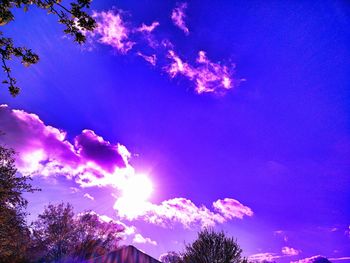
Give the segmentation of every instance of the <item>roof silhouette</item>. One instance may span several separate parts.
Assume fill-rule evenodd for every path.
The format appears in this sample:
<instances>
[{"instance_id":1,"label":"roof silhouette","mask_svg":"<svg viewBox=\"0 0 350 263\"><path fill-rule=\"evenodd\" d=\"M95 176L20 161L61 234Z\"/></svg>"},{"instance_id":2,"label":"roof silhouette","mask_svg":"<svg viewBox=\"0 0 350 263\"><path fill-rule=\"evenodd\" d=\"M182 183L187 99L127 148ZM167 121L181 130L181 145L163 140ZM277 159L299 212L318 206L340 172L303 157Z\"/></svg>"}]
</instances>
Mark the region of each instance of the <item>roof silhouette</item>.
<instances>
[{"instance_id":1,"label":"roof silhouette","mask_svg":"<svg viewBox=\"0 0 350 263\"><path fill-rule=\"evenodd\" d=\"M139 250L130 244L129 246L126 246L102 256L86 261L86 263L159 263L161 262L157 260Z\"/></svg>"}]
</instances>

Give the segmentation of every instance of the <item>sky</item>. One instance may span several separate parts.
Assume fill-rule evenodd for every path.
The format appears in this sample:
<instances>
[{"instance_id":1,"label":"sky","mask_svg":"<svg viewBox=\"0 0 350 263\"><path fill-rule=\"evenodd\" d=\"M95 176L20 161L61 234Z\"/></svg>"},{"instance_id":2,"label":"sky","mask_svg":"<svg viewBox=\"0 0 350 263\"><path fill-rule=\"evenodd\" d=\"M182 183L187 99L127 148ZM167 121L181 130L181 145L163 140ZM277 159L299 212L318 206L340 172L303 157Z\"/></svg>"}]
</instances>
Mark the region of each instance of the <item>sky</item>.
<instances>
[{"instance_id":1,"label":"sky","mask_svg":"<svg viewBox=\"0 0 350 263\"><path fill-rule=\"evenodd\" d=\"M92 2L91 12L98 24L96 31L87 34L88 42L80 47L64 34L55 17L33 7L27 12L15 10L15 20L2 28L4 34L14 38L16 44L28 46L40 55L40 63L26 69L15 60L11 64L21 90L20 95L13 99L3 87L0 96L0 130L5 133L0 139L0 143L18 151L17 164L19 172L32 177L34 185L42 188L41 192L26 195L30 221L35 219L48 203L71 202L77 213L89 209L100 215L102 220L113 220L125 228L124 244L132 244L156 258L168 251L182 251L184 246L195 239L198 231L204 227L213 227L237 238L244 255L252 259L282 262L312 262L312 258L323 256L335 262L350 262L350 106L350 7L347 1L221 1L195 0L189 1L106 0Z\"/></svg>"}]
</instances>

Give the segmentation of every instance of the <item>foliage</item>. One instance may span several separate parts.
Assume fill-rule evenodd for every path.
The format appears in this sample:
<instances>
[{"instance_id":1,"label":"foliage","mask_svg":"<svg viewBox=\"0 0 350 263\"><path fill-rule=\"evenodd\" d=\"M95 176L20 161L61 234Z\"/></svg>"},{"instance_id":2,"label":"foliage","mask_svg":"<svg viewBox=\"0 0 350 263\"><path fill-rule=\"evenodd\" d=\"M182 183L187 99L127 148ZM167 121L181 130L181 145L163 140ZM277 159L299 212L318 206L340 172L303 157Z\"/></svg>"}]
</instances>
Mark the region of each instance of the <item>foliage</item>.
<instances>
[{"instance_id":1,"label":"foliage","mask_svg":"<svg viewBox=\"0 0 350 263\"><path fill-rule=\"evenodd\" d=\"M161 256L160 259L161 262L164 263L180 263L182 262L182 258L181 255L173 251L171 251L167 253L166 254Z\"/></svg>"},{"instance_id":2,"label":"foliage","mask_svg":"<svg viewBox=\"0 0 350 263\"><path fill-rule=\"evenodd\" d=\"M241 256L242 251L235 239L226 236L224 232L216 232L211 229L205 229L198 233L198 238L191 244L186 246L185 251L182 256L183 258L182 262L187 263L242 263L248 261Z\"/></svg>"},{"instance_id":3,"label":"foliage","mask_svg":"<svg viewBox=\"0 0 350 263\"><path fill-rule=\"evenodd\" d=\"M124 227L112 221L103 221L96 213L92 212L84 212L86 213L79 214L76 220L77 245L75 247L74 256L80 259L87 259L102 255L114 250L118 247L118 242L121 240L120 233L124 231Z\"/></svg>"},{"instance_id":4,"label":"foliage","mask_svg":"<svg viewBox=\"0 0 350 263\"><path fill-rule=\"evenodd\" d=\"M26 12L31 5L46 10L49 14L53 14L57 16L60 23L64 25L64 33L74 37L74 40L80 44L86 42L86 37L82 31L90 31L94 30L96 23L94 19L84 11L86 9L90 7L91 0L78 0L70 3L70 9L61 4L61 0L0 0L0 25L3 26L15 19L12 10L14 8L23 8ZM19 89L16 84L16 79L11 74L11 70L7 63L10 60L14 57L21 59L22 64L26 66L36 64L39 60L39 56L30 49L26 47L18 47L14 45L12 38L4 37L0 30L0 57L3 69L6 75L6 79L2 83L6 85L13 96L18 95Z\"/></svg>"},{"instance_id":5,"label":"foliage","mask_svg":"<svg viewBox=\"0 0 350 263\"><path fill-rule=\"evenodd\" d=\"M53 261L57 261L62 258L66 255L68 255L75 243L74 234L74 214L72 206L68 204L66 206L62 203L56 206L51 204L45 208L44 212L38 216L38 220L34 223L32 227L33 231L33 243L34 251L46 251L41 254L44 254L45 260L49 262Z\"/></svg>"},{"instance_id":6,"label":"foliage","mask_svg":"<svg viewBox=\"0 0 350 263\"><path fill-rule=\"evenodd\" d=\"M23 192L33 192L37 190L33 188L29 182L30 178L19 175L15 167L15 161L14 157L15 153L12 149L8 149L0 146L0 261L5 262L19 262L23 260L29 241L29 231L26 225L25 218L26 215L24 211L27 205L27 201L22 195Z\"/></svg>"},{"instance_id":7,"label":"foliage","mask_svg":"<svg viewBox=\"0 0 350 263\"><path fill-rule=\"evenodd\" d=\"M33 223L32 228L32 238L33 242L31 250L31 257L37 261L51 262L52 261L56 262L69 261L69 262L87 259L102 255L116 248L120 239L120 234L124 229L112 222L102 222L96 213L88 212L74 216L73 207L69 204L59 203L61 204L47 206L42 214L38 216L38 220Z\"/></svg>"}]
</instances>

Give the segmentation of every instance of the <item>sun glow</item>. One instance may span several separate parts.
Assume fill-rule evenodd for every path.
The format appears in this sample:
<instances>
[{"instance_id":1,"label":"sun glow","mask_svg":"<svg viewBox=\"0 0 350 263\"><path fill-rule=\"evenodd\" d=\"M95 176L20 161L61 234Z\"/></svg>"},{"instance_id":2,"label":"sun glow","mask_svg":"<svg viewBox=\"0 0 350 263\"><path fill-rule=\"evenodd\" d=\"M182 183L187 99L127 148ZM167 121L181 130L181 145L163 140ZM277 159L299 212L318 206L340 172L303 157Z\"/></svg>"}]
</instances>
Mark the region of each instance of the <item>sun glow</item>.
<instances>
[{"instance_id":1,"label":"sun glow","mask_svg":"<svg viewBox=\"0 0 350 263\"><path fill-rule=\"evenodd\" d=\"M134 199L140 201L147 201L150 197L153 192L153 185L150 179L147 175L141 174L135 174L135 175L127 179L122 190L122 196L126 198L129 198Z\"/></svg>"},{"instance_id":2,"label":"sun glow","mask_svg":"<svg viewBox=\"0 0 350 263\"><path fill-rule=\"evenodd\" d=\"M148 201L151 196L153 192L153 184L149 176L142 174L135 174L125 180L121 187L121 196L117 200L114 206L114 208L118 210L121 216L125 216L130 219L134 218L141 214L148 209L150 203Z\"/></svg>"}]
</instances>

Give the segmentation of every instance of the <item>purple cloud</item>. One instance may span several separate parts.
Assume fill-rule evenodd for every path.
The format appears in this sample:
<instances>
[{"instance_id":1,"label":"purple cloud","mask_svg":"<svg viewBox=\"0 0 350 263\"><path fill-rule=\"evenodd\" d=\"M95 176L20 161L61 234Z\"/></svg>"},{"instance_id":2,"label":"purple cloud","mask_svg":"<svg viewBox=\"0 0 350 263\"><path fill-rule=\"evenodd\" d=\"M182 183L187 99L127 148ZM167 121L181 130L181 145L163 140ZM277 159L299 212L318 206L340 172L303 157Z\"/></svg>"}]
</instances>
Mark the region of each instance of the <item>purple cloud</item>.
<instances>
[{"instance_id":1,"label":"purple cloud","mask_svg":"<svg viewBox=\"0 0 350 263\"><path fill-rule=\"evenodd\" d=\"M187 26L186 25L185 20L186 16L185 11L187 8L187 3L179 3L172 11L171 18L174 24L179 28L187 35L189 34L189 30Z\"/></svg>"},{"instance_id":2,"label":"purple cloud","mask_svg":"<svg viewBox=\"0 0 350 263\"><path fill-rule=\"evenodd\" d=\"M141 57L146 61L152 65L153 66L157 65L156 64L157 58L155 54L149 56L147 55L142 54L144 53L138 52L137 51L137 55Z\"/></svg>"},{"instance_id":3,"label":"purple cloud","mask_svg":"<svg viewBox=\"0 0 350 263\"><path fill-rule=\"evenodd\" d=\"M94 36L98 35L98 41L104 44L109 45L117 49L120 53L125 54L132 48L135 43L129 40L129 35L131 31L126 25L122 18L121 12L106 11L108 12L95 12L93 15L97 22L97 27L95 31L92 35Z\"/></svg>"},{"instance_id":4,"label":"purple cloud","mask_svg":"<svg viewBox=\"0 0 350 263\"><path fill-rule=\"evenodd\" d=\"M173 78L178 75L182 75L195 83L195 89L198 94L210 92L220 92L225 91L231 89L234 85L232 77L231 67L217 63L211 62L207 57L205 51L199 51L195 66L183 61L173 50L169 50L168 55L168 59L172 62L164 68L167 73Z\"/></svg>"},{"instance_id":5,"label":"purple cloud","mask_svg":"<svg viewBox=\"0 0 350 263\"><path fill-rule=\"evenodd\" d=\"M228 198L226 198L223 200L220 199L213 203L213 207L221 214L223 215L225 219L230 219L237 218L241 219L245 216L252 216L253 212L249 207L245 206L238 201L234 199Z\"/></svg>"},{"instance_id":6,"label":"purple cloud","mask_svg":"<svg viewBox=\"0 0 350 263\"><path fill-rule=\"evenodd\" d=\"M88 193L86 193L82 196L85 198L89 199L93 201L94 199L95 198Z\"/></svg>"},{"instance_id":7,"label":"purple cloud","mask_svg":"<svg viewBox=\"0 0 350 263\"><path fill-rule=\"evenodd\" d=\"M155 30L155 28L156 28L161 24L157 21L155 21L150 25L149 26L143 23L140 27L135 30L141 32L145 32L149 33Z\"/></svg>"},{"instance_id":8,"label":"purple cloud","mask_svg":"<svg viewBox=\"0 0 350 263\"><path fill-rule=\"evenodd\" d=\"M226 198L225 201L219 200L213 203L214 208L219 212L214 212L203 206L197 207L192 201L185 198L175 198L164 201L158 205L147 202L142 203L139 207L135 207L135 211L130 210L129 201L122 198L117 199L114 207L117 211L118 215L129 220L134 220L141 219L146 222L164 227L171 227L175 224L179 224L186 228L196 225L203 227L216 225L218 223L223 223L227 221L236 218L242 219L245 216L252 216L253 214L252 210L234 199Z\"/></svg>"},{"instance_id":9,"label":"purple cloud","mask_svg":"<svg viewBox=\"0 0 350 263\"><path fill-rule=\"evenodd\" d=\"M326 258L320 255L315 255L317 256L311 256L313 257L306 258L296 261L290 262L293 263L329 263L330 261Z\"/></svg>"},{"instance_id":10,"label":"purple cloud","mask_svg":"<svg viewBox=\"0 0 350 263\"><path fill-rule=\"evenodd\" d=\"M149 25L143 23L138 27L130 23L123 20L123 10L111 10L106 12L95 12L93 16L97 21L97 29L92 33L85 33L89 36L101 43L113 47L118 53L123 55L130 54L142 57L147 62L154 66L158 64L159 68L165 70L172 79L178 75L182 75L194 83L195 90L198 94L205 93L222 93L233 88L241 80L234 80L232 76L233 74L234 65L226 65L220 62L216 63L209 60L205 51L199 51L195 63L191 64L182 59L175 52L175 46L167 39L157 39L153 32L160 24L157 20ZM185 14L184 12L187 7L187 3L181 3L172 12L172 21L187 34L189 32L184 22Z\"/></svg>"},{"instance_id":11,"label":"purple cloud","mask_svg":"<svg viewBox=\"0 0 350 263\"><path fill-rule=\"evenodd\" d=\"M295 256L300 254L300 250L298 250L294 248L285 246L286 247L283 247L281 251L284 255L289 256Z\"/></svg>"},{"instance_id":12,"label":"purple cloud","mask_svg":"<svg viewBox=\"0 0 350 263\"><path fill-rule=\"evenodd\" d=\"M102 167L109 172L113 172L116 167L124 168L126 165L122 155L118 152L118 145L113 145L106 141L101 137L96 135L93 131L89 130L83 130L81 134L77 136L74 140L74 144L76 152L83 158L87 160L91 160L99 166Z\"/></svg>"},{"instance_id":13,"label":"purple cloud","mask_svg":"<svg viewBox=\"0 0 350 263\"><path fill-rule=\"evenodd\" d=\"M148 199L153 190L152 182L147 175L136 174L133 167L129 164L130 154L126 147L120 144L112 144L90 130L85 130L79 135L75 137L72 144L67 138L64 131L45 124L37 115L20 110L14 110L5 105L0 105L0 130L6 134L0 137L0 144L13 148L18 152L17 165L20 172L26 175L35 176L39 175L49 177L57 175L62 175L77 182L80 187L101 186L111 186L120 191L114 206L120 217L131 220L140 219L146 222L167 227L178 223L187 228L193 225L210 226L237 218L241 219L245 216L253 216L252 210L235 199L226 198L222 200L218 200L213 203L213 211L204 206L197 207L192 201L185 198L176 198L164 201L157 205L149 202ZM84 197L93 200L91 195L85 193ZM76 193L80 190L73 187L72 192Z\"/></svg>"},{"instance_id":14,"label":"purple cloud","mask_svg":"<svg viewBox=\"0 0 350 263\"><path fill-rule=\"evenodd\" d=\"M116 187L118 182L118 178L134 172L128 162L130 155L126 147L120 144L112 144L101 137L96 135L93 131L85 130L79 135L74 138L74 145L66 139L66 132L45 124L37 115L28 113L21 110L13 110L5 105L0 105L0 130L6 134L0 137L0 143L13 148L18 152L17 165L20 172L26 175L34 175L51 176L57 174L61 174L73 179L82 186L103 186L110 185Z\"/></svg>"},{"instance_id":15,"label":"purple cloud","mask_svg":"<svg viewBox=\"0 0 350 263\"><path fill-rule=\"evenodd\" d=\"M271 262L276 262L274 261L282 256L280 256L275 253L271 253L267 252L265 253L260 253L254 254L248 257L249 261L254 262L266 262L264 263Z\"/></svg>"},{"instance_id":16,"label":"purple cloud","mask_svg":"<svg viewBox=\"0 0 350 263\"><path fill-rule=\"evenodd\" d=\"M150 244L156 246L157 244L157 242L153 240L152 239L147 237L144 237L139 233L134 236L133 241L134 243L143 244L147 244L145 243Z\"/></svg>"}]
</instances>

